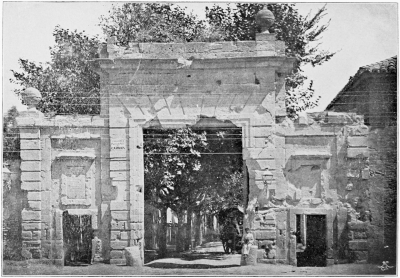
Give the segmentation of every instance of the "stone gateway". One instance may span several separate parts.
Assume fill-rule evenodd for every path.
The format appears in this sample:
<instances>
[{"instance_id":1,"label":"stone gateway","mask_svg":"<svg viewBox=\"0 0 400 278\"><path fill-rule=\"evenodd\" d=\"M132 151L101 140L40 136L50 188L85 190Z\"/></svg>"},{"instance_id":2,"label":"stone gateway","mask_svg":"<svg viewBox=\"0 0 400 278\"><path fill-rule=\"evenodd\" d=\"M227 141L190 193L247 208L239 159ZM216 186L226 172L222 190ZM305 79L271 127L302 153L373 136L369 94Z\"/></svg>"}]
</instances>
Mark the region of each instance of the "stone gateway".
<instances>
[{"instance_id":1,"label":"stone gateway","mask_svg":"<svg viewBox=\"0 0 400 278\"><path fill-rule=\"evenodd\" d=\"M101 57L93 61L93 67L101 77L101 113L97 116L61 116L47 117L34 109L23 113L18 119L21 135L21 174L22 188L27 194L27 206L22 212L23 253L27 259L47 261L63 266L68 243L63 230L63 214L85 216L101 243L101 259L112 264L126 263L125 250L143 251L144 229L144 186L143 129L153 127L169 129L195 125L199 120L206 128L208 123L213 127L228 121L242 130L242 154L248 177L243 185L245 197L244 227L249 227L255 239L254 247L257 260L251 263L275 263L311 265L315 261L324 266L344 261L367 261L370 252L381 252L377 246L382 246L378 227L372 227L356 201L357 196L365 205L369 201L363 193L368 185L368 149L364 144L368 131L360 115L330 112L302 114L294 123L286 117L285 96L285 77L291 72L295 59L285 56L285 43L276 40L274 34L259 33L255 41L171 43L131 43L128 48L115 46L112 37L101 51ZM319 254L312 261L305 259L307 254ZM79 238L83 233L78 229L70 238ZM320 229L321 233L314 232L316 224Z\"/></svg>"}]
</instances>

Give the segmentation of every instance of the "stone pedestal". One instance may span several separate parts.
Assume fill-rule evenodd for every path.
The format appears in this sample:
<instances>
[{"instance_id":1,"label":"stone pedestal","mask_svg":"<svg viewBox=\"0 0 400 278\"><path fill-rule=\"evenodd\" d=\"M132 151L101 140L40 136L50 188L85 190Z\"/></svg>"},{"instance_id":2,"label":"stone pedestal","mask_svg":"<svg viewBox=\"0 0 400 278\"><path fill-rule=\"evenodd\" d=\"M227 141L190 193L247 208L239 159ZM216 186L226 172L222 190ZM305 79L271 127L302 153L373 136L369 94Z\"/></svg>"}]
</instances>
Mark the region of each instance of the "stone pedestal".
<instances>
[{"instance_id":1,"label":"stone pedestal","mask_svg":"<svg viewBox=\"0 0 400 278\"><path fill-rule=\"evenodd\" d=\"M129 246L131 247L126 247L124 250L126 261L126 265L129 266L140 268L143 266L143 260L141 255L141 251L139 246Z\"/></svg>"},{"instance_id":2,"label":"stone pedestal","mask_svg":"<svg viewBox=\"0 0 400 278\"><path fill-rule=\"evenodd\" d=\"M258 246L254 245L253 244L250 248L249 253L246 257L243 253L241 257L241 261L240 265L242 266L251 265L256 265L257 263L257 254Z\"/></svg>"}]
</instances>

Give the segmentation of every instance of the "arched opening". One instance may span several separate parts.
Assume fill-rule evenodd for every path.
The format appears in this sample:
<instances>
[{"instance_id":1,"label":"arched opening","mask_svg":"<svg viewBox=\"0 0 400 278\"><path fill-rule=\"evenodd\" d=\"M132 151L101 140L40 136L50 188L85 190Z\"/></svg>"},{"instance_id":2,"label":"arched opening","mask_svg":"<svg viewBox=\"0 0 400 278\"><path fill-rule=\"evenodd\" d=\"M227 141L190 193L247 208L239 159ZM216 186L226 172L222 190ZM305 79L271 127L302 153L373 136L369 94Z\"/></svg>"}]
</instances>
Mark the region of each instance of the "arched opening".
<instances>
[{"instance_id":1,"label":"arched opening","mask_svg":"<svg viewBox=\"0 0 400 278\"><path fill-rule=\"evenodd\" d=\"M243 207L243 185L244 181L242 148L242 128L236 126L229 121L220 121L214 118L201 118L195 125L179 128L164 128L159 125L149 125L143 129L145 179L145 253L164 256L169 252L183 251L197 248L207 242L219 242L220 251L224 251L221 238L220 212L229 207L236 208Z\"/></svg>"}]
</instances>

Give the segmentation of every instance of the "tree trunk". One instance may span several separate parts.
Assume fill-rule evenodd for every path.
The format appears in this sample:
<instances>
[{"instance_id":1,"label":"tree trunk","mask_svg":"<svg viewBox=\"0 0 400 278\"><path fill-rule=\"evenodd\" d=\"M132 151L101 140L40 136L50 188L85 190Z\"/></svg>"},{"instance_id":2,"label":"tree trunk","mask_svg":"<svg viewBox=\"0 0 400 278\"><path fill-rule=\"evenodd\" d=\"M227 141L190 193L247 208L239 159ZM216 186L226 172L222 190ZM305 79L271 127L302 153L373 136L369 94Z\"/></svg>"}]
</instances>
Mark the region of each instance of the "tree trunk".
<instances>
[{"instance_id":1,"label":"tree trunk","mask_svg":"<svg viewBox=\"0 0 400 278\"><path fill-rule=\"evenodd\" d=\"M191 246L192 236L192 213L193 213L191 208L188 208L187 212L187 216L186 233L186 239L185 250L189 250Z\"/></svg>"},{"instance_id":2,"label":"tree trunk","mask_svg":"<svg viewBox=\"0 0 400 278\"><path fill-rule=\"evenodd\" d=\"M161 210L161 221L159 225L158 240L158 244L159 250L158 255L159 253L159 257L165 257L167 253L167 207L163 207Z\"/></svg>"},{"instance_id":3,"label":"tree trunk","mask_svg":"<svg viewBox=\"0 0 400 278\"><path fill-rule=\"evenodd\" d=\"M184 251L185 243L185 233L184 216L185 216L184 212L177 212L178 224L178 232L177 230L178 237L177 235L176 250L177 252L181 252Z\"/></svg>"}]
</instances>

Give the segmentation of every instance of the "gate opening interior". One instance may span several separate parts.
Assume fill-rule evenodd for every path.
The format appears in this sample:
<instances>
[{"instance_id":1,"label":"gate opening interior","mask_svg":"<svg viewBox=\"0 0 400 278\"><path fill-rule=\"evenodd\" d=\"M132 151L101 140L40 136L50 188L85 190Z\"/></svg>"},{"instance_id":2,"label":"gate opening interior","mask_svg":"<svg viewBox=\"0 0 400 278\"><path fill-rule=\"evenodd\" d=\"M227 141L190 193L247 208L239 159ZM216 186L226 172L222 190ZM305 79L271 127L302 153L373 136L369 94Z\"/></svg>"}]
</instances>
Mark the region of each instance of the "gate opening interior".
<instances>
[{"instance_id":1,"label":"gate opening interior","mask_svg":"<svg viewBox=\"0 0 400 278\"><path fill-rule=\"evenodd\" d=\"M93 229L92 231L91 215L79 215L69 214L67 210L63 214L63 233L64 255L65 265L74 265L89 264L91 260L92 241Z\"/></svg>"},{"instance_id":2,"label":"gate opening interior","mask_svg":"<svg viewBox=\"0 0 400 278\"><path fill-rule=\"evenodd\" d=\"M296 247L297 255L297 266L314 266L321 267L326 266L326 256L327 246L326 239L327 241L326 232L326 215L311 215L297 214L296 217L296 226L297 248Z\"/></svg>"},{"instance_id":3,"label":"gate opening interior","mask_svg":"<svg viewBox=\"0 0 400 278\"><path fill-rule=\"evenodd\" d=\"M179 129L145 128L143 132L144 146L145 190L145 250L154 250L160 248L157 238L161 236L159 232L166 233L167 246L180 242L187 242L186 246L194 247L208 240L220 240L218 220L218 212L227 208L243 206L243 179L242 129L237 127L230 122L222 122L215 120L203 119L193 126ZM166 228L160 229L162 214L159 206L167 206L170 212L168 216ZM184 232L178 231L182 226L177 227L178 215L183 210L185 215L184 220ZM215 221L210 221L210 215L214 213ZM187 238L180 238L185 234ZM201 219L200 215L207 216Z\"/></svg>"}]
</instances>

